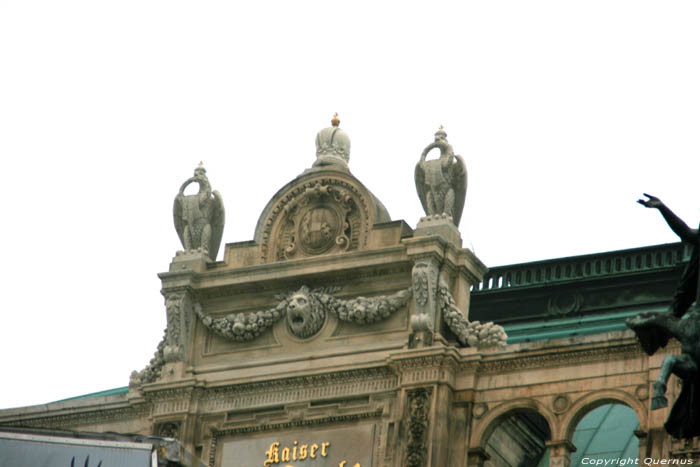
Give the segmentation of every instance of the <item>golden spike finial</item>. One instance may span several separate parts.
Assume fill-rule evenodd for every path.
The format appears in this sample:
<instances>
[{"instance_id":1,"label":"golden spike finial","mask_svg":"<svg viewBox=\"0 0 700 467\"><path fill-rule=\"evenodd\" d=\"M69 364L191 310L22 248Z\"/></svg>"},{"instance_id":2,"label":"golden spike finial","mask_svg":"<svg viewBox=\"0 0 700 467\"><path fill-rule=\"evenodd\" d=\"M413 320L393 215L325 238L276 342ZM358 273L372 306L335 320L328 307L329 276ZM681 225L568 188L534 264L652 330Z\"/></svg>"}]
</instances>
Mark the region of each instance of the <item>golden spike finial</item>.
<instances>
[{"instance_id":1,"label":"golden spike finial","mask_svg":"<svg viewBox=\"0 0 700 467\"><path fill-rule=\"evenodd\" d=\"M201 167L203 167L203 161L200 161L198 166Z\"/></svg>"},{"instance_id":2,"label":"golden spike finial","mask_svg":"<svg viewBox=\"0 0 700 467\"><path fill-rule=\"evenodd\" d=\"M338 114L336 111L331 121L333 127L338 127L340 122L339 117L338 119Z\"/></svg>"}]
</instances>

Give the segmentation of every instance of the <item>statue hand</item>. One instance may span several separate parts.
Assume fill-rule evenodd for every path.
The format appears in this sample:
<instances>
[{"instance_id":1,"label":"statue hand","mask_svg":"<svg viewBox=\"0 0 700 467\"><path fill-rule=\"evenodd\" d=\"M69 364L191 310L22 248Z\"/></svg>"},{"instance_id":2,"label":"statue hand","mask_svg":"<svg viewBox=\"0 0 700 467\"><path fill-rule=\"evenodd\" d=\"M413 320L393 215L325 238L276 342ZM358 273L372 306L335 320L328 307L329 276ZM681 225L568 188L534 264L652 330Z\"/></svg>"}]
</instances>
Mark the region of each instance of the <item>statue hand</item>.
<instances>
[{"instance_id":1,"label":"statue hand","mask_svg":"<svg viewBox=\"0 0 700 467\"><path fill-rule=\"evenodd\" d=\"M664 204L660 199L654 196L644 193L643 195L648 198L647 200L641 199L637 200L638 203L648 208L660 208L665 205Z\"/></svg>"}]
</instances>

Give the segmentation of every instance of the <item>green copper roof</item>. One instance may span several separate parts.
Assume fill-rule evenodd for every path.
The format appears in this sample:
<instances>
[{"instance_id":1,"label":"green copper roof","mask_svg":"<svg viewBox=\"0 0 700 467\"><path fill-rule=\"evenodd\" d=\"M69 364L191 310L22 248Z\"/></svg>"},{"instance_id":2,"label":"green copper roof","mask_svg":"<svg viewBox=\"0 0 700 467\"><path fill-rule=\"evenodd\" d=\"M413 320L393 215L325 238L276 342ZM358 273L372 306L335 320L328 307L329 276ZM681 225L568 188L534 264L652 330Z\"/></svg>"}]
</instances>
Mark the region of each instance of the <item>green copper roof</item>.
<instances>
[{"instance_id":1,"label":"green copper roof","mask_svg":"<svg viewBox=\"0 0 700 467\"><path fill-rule=\"evenodd\" d=\"M98 397L103 397L117 395L126 395L128 392L128 386L123 386L125 387L120 387L96 392L77 396L72 397L60 400L53 402L62 402L74 400L84 399Z\"/></svg>"},{"instance_id":2,"label":"green copper roof","mask_svg":"<svg viewBox=\"0 0 700 467\"><path fill-rule=\"evenodd\" d=\"M524 342L540 341L624 330L627 329L624 320L628 317L637 314L641 310L633 310L621 312L557 319L535 321L519 324L508 325L504 326L508 336L508 344L512 344Z\"/></svg>"}]
</instances>

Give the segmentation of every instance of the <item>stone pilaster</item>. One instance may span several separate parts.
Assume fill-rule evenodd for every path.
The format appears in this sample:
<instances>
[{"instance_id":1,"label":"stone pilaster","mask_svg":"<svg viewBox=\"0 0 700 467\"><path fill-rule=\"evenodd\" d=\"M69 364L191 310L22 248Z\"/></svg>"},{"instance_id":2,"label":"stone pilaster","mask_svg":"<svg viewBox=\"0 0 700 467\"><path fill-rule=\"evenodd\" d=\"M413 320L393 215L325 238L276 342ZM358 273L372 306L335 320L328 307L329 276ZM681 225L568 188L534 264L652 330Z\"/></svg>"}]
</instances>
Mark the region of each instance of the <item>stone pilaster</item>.
<instances>
[{"instance_id":1,"label":"stone pilaster","mask_svg":"<svg viewBox=\"0 0 700 467\"><path fill-rule=\"evenodd\" d=\"M158 275L162 281L162 292L165 302L167 327L163 345L163 359L167 367L161 374L164 377L182 376L185 366L189 363L191 342L193 338L193 331L196 319L195 308L200 306L195 297L193 284L196 274L206 269L206 264L211 261L204 255L197 253L182 253L174 258L170 266L170 272Z\"/></svg>"},{"instance_id":2,"label":"stone pilaster","mask_svg":"<svg viewBox=\"0 0 700 467\"><path fill-rule=\"evenodd\" d=\"M484 467L485 463L491 458L482 447L477 447L475 448L470 448L468 452L467 461L467 467Z\"/></svg>"},{"instance_id":3,"label":"stone pilaster","mask_svg":"<svg viewBox=\"0 0 700 467\"><path fill-rule=\"evenodd\" d=\"M545 442L550 451L550 461L549 463L550 467L570 467L571 463L571 453L576 452L576 448L569 440L556 440Z\"/></svg>"},{"instance_id":4,"label":"stone pilaster","mask_svg":"<svg viewBox=\"0 0 700 467\"><path fill-rule=\"evenodd\" d=\"M164 348L163 352L166 363L186 360L190 337L190 330L194 316L194 301L189 290L185 289L177 289L177 290L165 292L165 299L167 322L167 329Z\"/></svg>"},{"instance_id":5,"label":"stone pilaster","mask_svg":"<svg viewBox=\"0 0 700 467\"><path fill-rule=\"evenodd\" d=\"M449 217L437 216L429 216L421 219L412 237L402 240L407 248L407 254L413 263L412 280L415 308L410 320L412 333L409 339L409 348L413 348L432 345L434 339L442 340L446 326L441 315L438 291L441 281L445 284L465 318L468 318L469 296L470 287L481 280L487 269L471 251L461 248L461 236Z\"/></svg>"},{"instance_id":6,"label":"stone pilaster","mask_svg":"<svg viewBox=\"0 0 700 467\"><path fill-rule=\"evenodd\" d=\"M431 387L421 387L412 389L406 391L406 403L408 411L407 418L408 427L406 453L405 460L403 464L408 467L428 467L429 455L429 427L433 388Z\"/></svg>"},{"instance_id":7,"label":"stone pilaster","mask_svg":"<svg viewBox=\"0 0 700 467\"><path fill-rule=\"evenodd\" d=\"M434 330L436 329L436 318L438 314L436 294L438 285L439 263L437 259L433 256L427 256L422 258L417 258L412 270L412 277L413 291L415 303L414 313L411 317L410 322L412 332L409 341L409 347L412 348L424 345L430 346L432 343Z\"/></svg>"}]
</instances>

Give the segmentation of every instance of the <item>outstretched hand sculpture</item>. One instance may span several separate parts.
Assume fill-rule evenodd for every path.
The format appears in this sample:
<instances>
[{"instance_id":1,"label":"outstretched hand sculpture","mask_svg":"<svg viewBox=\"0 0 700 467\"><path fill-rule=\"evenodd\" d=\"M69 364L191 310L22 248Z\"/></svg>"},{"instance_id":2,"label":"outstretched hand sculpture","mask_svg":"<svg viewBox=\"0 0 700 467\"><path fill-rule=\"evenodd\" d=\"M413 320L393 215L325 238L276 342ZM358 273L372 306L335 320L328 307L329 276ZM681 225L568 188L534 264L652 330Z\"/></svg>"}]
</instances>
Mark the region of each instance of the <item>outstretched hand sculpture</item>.
<instances>
[{"instance_id":1,"label":"outstretched hand sculpture","mask_svg":"<svg viewBox=\"0 0 700 467\"><path fill-rule=\"evenodd\" d=\"M447 142L446 135L442 127L435 134L435 141L425 148L415 169L415 180L417 192L427 216L446 214L451 217L455 226L459 226L465 201L467 185L467 175L466 166L461 156L455 155L451 145ZM439 159L426 161L427 154L437 147L440 151Z\"/></svg>"},{"instance_id":2,"label":"outstretched hand sculpture","mask_svg":"<svg viewBox=\"0 0 700 467\"><path fill-rule=\"evenodd\" d=\"M206 171L201 163L194 171L194 176L185 181L182 185L174 201L173 212L175 227L182 244L186 252L199 250L211 259L215 261L222 238L225 218L225 213L222 198L218 191L213 191L206 175ZM199 183L199 192L195 195L185 195L184 192L187 186L192 183Z\"/></svg>"},{"instance_id":3,"label":"outstretched hand sculpture","mask_svg":"<svg viewBox=\"0 0 700 467\"><path fill-rule=\"evenodd\" d=\"M646 207L658 209L672 230L685 242L693 245L693 252L689 263L684 272L668 312L642 313L626 320L627 326L634 330L643 348L649 355L653 355L660 347L664 347L673 336L681 343L681 355L669 355L664 358L659 376L653 384L653 393L651 403L652 411L669 405L666 397L667 383L672 373L682 379L681 393L672 408L665 425L667 432L677 438L690 438L700 435L700 308L696 300L698 289L698 248L700 237L698 230L690 228L658 198L644 193L645 198L637 201Z\"/></svg>"}]
</instances>

